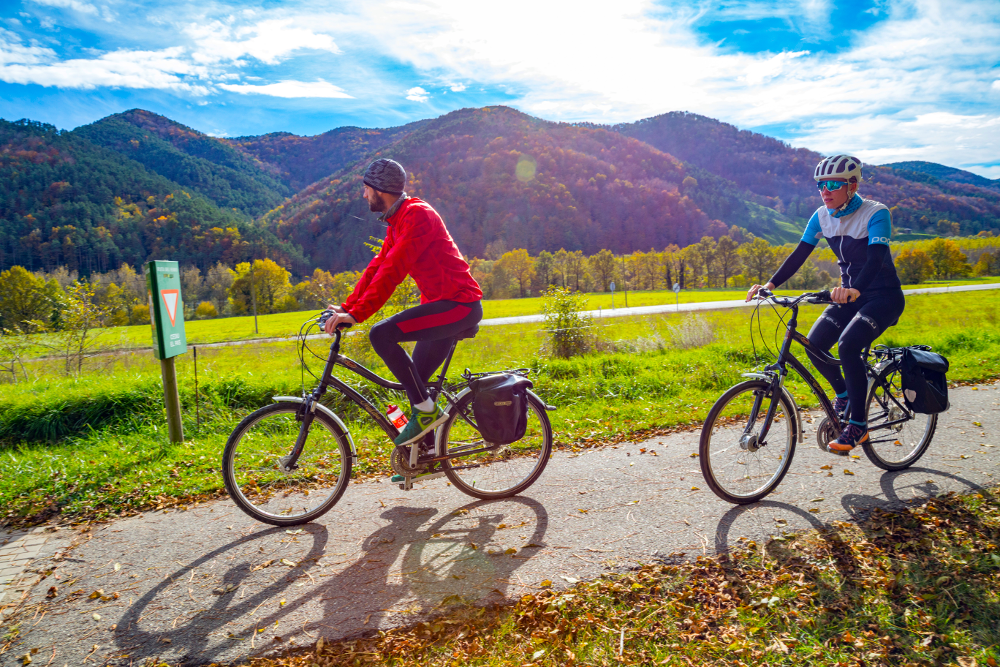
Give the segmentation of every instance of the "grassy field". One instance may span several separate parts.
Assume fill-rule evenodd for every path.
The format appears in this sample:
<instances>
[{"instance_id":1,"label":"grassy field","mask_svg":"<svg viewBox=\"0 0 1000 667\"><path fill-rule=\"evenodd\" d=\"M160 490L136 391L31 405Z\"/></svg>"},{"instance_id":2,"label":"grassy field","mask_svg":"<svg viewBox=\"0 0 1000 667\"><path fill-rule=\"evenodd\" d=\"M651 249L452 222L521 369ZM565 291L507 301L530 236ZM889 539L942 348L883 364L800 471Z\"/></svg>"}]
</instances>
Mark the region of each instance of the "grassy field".
<instances>
[{"instance_id":1,"label":"grassy field","mask_svg":"<svg viewBox=\"0 0 1000 667\"><path fill-rule=\"evenodd\" d=\"M59 514L68 519L115 516L220 493L219 457L229 432L247 413L269 403L272 395L301 393L301 379L294 344L285 342L205 349L199 353L199 402L195 404L193 355L182 355L177 362L187 441L179 446L167 444L158 364L147 351L96 358L80 378L64 378L52 362L31 364L32 382L5 386L0 397L0 456L6 463L0 498L7 523L33 522ZM550 414L559 445L577 447L652 433L657 430L698 425L718 395L756 363L749 337L749 312L719 311L695 315L685 313L618 319L592 327L597 350L570 360L550 360L544 352L545 337L539 325L486 327L475 340L461 343L452 368L482 370L531 367L537 393L560 409ZM949 357L953 381L974 381L1000 377L1000 299L994 291L910 297L901 323L882 338L889 345L926 343ZM355 436L360 456L358 474L387 474L389 443L355 407L331 399L331 407L344 417ZM346 352L381 372L386 372L359 338L349 339ZM401 396L380 394L359 380L359 387L380 405L405 400ZM793 379L789 386L803 406L815 403L801 382ZM773 351L776 317L765 313L763 330ZM807 306L799 319L806 329L821 309ZM317 340L314 346L322 355L326 344Z\"/></svg>"},{"instance_id":2,"label":"grassy field","mask_svg":"<svg viewBox=\"0 0 1000 667\"><path fill-rule=\"evenodd\" d=\"M303 322L311 318L312 310L259 316L256 330L252 316L187 321L185 325L188 346L210 343L268 338L279 338L295 336ZM682 290L678 296L669 290L645 291L630 291L627 296L627 306L633 307L680 303L732 300L745 297L746 289L696 289ZM150 326L111 327L100 331L99 346L111 349L152 346ZM538 297L520 299L488 300L483 302L484 318L498 318L538 314L542 312L542 299ZM586 293L586 308L594 310L612 308L612 294L603 292ZM917 286L904 286L904 288L949 286L969 284L982 284L1000 282L996 277L955 281L929 281ZM619 292L614 295L614 307L625 307L626 296ZM798 291L778 290L783 294L796 294ZM38 350L32 356L44 353Z\"/></svg>"},{"instance_id":3,"label":"grassy field","mask_svg":"<svg viewBox=\"0 0 1000 667\"><path fill-rule=\"evenodd\" d=\"M995 554L1000 538L1000 500L996 488L962 496L945 496L895 514L878 510L857 525L837 522L834 527L781 536L763 545L742 541L728 553L673 565L647 565L626 574L608 576L561 591L547 590L523 596L515 606L497 608L460 606L424 624L381 631L373 637L315 645L279 656L251 660L251 667L458 665L504 667L655 665L686 667L691 665L972 666L994 667L1000 659L1000 558Z\"/></svg>"}]
</instances>

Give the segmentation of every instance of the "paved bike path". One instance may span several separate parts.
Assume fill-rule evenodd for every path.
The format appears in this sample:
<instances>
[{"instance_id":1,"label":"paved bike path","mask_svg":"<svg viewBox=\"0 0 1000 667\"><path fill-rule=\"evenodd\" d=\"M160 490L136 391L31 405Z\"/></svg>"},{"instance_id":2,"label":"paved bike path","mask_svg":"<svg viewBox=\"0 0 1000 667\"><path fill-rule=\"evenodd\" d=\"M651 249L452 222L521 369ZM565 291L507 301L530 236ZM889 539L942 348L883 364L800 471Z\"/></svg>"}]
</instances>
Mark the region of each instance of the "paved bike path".
<instances>
[{"instance_id":1,"label":"paved bike path","mask_svg":"<svg viewBox=\"0 0 1000 667\"><path fill-rule=\"evenodd\" d=\"M698 431L684 432L639 443L555 454L540 480L521 497L497 502L473 501L439 479L406 493L385 481L351 484L341 502L318 522L296 529L273 528L252 522L225 499L183 511L157 512L118 521L87 532L38 532L13 539L31 542L35 560L19 559L28 569L7 595L23 591L30 606L6 623L19 622L22 636L0 656L0 666L21 664L21 657L34 649L33 664L138 664L148 659L192 665L232 661L287 647L309 645L319 636L339 638L415 621L457 601L483 602L514 598L549 581L558 588L642 561L722 551L742 536L763 543L769 534L842 520L875 507L899 507L905 502L948 491L965 491L994 482L1000 451L1000 385L953 389L951 411L942 415L931 449L914 469L885 474L866 460L825 455L814 446L816 420L804 414L806 433L783 483L764 503L738 508L718 500L704 484L696 457Z\"/></svg>"}]
</instances>

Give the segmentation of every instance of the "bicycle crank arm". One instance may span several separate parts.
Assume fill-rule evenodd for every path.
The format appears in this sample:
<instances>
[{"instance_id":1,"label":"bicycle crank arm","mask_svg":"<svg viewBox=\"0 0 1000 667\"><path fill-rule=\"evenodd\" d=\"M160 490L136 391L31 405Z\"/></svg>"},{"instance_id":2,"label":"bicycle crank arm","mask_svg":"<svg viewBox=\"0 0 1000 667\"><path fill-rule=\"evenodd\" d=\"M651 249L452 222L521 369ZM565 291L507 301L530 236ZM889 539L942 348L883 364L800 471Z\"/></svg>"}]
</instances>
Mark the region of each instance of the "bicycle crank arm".
<instances>
[{"instance_id":1,"label":"bicycle crank arm","mask_svg":"<svg viewBox=\"0 0 1000 667\"><path fill-rule=\"evenodd\" d=\"M421 475L414 477L406 476L403 483L398 485L401 490L411 490L414 481L427 481L444 476L446 472L442 471Z\"/></svg>"}]
</instances>

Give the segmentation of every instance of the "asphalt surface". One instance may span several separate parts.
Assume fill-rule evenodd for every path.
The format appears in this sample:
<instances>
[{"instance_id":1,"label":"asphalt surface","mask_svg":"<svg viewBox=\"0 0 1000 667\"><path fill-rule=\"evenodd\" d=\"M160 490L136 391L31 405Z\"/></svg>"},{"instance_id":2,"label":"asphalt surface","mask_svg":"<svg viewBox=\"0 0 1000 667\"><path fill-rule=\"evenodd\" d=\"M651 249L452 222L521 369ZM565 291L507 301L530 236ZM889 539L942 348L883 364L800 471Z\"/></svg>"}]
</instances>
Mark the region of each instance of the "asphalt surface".
<instances>
[{"instance_id":1,"label":"asphalt surface","mask_svg":"<svg viewBox=\"0 0 1000 667\"><path fill-rule=\"evenodd\" d=\"M33 665L138 664L149 659L176 664L227 662L314 642L319 636L335 639L414 622L456 602L497 602L539 589L547 579L556 589L638 564L721 552L745 537L763 545L769 535L856 518L876 507L894 508L948 491L964 492L994 483L1000 449L1000 383L952 390L950 411L941 416L932 446L915 468L891 474L877 469L859 452L859 458L836 457L816 449L813 415L804 414L806 435L781 486L761 504L735 507L716 498L703 482L697 459L697 430L633 444L556 453L539 481L519 498L490 502L469 499L439 478L406 493L384 480L351 484L340 503L320 521L293 530L254 523L226 499L182 511L157 512L118 521L86 532L41 532L51 540L28 567L20 611L5 623L19 623L21 638L0 656L0 666L22 664L22 656L33 651Z\"/></svg>"}]
</instances>

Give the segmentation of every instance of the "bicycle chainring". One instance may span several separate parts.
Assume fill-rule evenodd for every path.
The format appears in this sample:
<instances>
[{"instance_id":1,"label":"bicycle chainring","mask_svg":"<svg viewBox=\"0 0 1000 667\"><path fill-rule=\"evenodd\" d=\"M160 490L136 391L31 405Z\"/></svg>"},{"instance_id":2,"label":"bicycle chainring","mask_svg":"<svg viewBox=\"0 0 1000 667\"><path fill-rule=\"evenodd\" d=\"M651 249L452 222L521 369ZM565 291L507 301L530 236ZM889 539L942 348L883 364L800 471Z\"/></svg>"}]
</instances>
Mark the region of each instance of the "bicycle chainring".
<instances>
[{"instance_id":1,"label":"bicycle chainring","mask_svg":"<svg viewBox=\"0 0 1000 667\"><path fill-rule=\"evenodd\" d=\"M397 447L394 447L390 462L393 471L400 475L407 476L414 476L422 473L427 470L426 464L418 464L414 469L409 465L410 446ZM419 454L422 457L431 454L433 445L422 441L419 446L421 447Z\"/></svg>"},{"instance_id":2,"label":"bicycle chainring","mask_svg":"<svg viewBox=\"0 0 1000 667\"><path fill-rule=\"evenodd\" d=\"M846 455L847 453L829 449L828 445L840 435L840 429L827 417L822 421L817 429L816 435L817 439L817 444L820 450L826 453L831 453L839 455Z\"/></svg>"}]
</instances>

